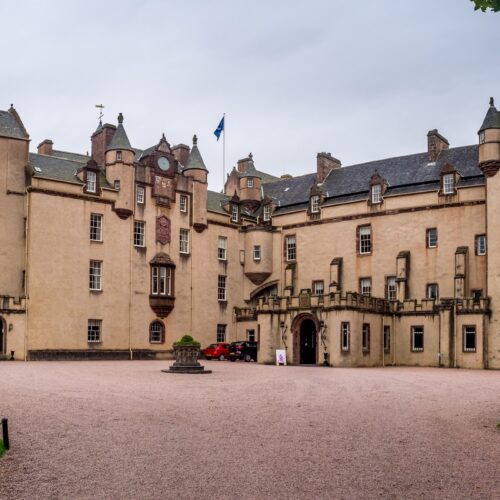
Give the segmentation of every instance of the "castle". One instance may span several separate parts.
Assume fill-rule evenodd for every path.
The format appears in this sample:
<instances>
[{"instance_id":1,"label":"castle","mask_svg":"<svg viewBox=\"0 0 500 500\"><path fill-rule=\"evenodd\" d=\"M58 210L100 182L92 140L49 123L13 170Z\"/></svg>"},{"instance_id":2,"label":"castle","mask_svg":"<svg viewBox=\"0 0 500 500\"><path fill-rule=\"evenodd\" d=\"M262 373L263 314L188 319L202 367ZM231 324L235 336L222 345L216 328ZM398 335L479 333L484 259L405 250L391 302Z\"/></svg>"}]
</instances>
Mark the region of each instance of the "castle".
<instances>
[{"instance_id":1,"label":"castle","mask_svg":"<svg viewBox=\"0 0 500 500\"><path fill-rule=\"evenodd\" d=\"M227 178L223 194L208 190L208 171L194 136L192 145L171 145L164 136L144 151L131 145L120 113L117 125L100 124L91 137L91 155L58 151L51 140L41 142L36 153L29 153L30 136L15 108L0 112L0 226L3 236L0 252L0 357L20 359L140 359L168 357L173 342L188 332L205 345L216 341L257 340L259 362L273 362L276 349L285 349L289 363L343 366L374 366L395 365L500 368L500 258L495 257L500 242L500 116L492 99L479 132L478 144L451 148L446 138L434 129L427 134L427 152L346 166L329 153L318 153L316 171L302 176L277 178L256 169L252 155L239 161Z\"/></svg>"}]
</instances>

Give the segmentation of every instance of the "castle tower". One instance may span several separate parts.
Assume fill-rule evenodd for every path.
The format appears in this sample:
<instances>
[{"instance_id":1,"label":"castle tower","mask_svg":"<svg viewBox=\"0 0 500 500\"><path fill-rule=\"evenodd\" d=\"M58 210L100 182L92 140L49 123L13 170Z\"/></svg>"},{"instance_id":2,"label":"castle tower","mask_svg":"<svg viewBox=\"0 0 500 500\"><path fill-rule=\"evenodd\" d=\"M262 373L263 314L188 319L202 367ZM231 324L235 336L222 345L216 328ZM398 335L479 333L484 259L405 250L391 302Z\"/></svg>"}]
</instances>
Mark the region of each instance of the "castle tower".
<instances>
[{"instance_id":1,"label":"castle tower","mask_svg":"<svg viewBox=\"0 0 500 500\"><path fill-rule=\"evenodd\" d=\"M255 168L252 153L249 153L248 158L244 160L246 163L246 169L240 174L239 185L240 200L243 204L253 209L259 205L262 198L261 182L261 178ZM237 163L240 164L241 161Z\"/></svg>"}]
</instances>

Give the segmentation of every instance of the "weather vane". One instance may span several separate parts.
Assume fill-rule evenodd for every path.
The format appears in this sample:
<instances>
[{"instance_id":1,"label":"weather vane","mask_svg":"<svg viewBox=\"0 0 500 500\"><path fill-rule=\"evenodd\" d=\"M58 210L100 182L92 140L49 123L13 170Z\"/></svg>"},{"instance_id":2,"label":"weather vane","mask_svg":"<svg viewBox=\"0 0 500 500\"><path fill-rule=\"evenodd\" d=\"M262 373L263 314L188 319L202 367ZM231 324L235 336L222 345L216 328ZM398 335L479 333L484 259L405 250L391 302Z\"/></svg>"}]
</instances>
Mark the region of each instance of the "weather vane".
<instances>
[{"instance_id":1,"label":"weather vane","mask_svg":"<svg viewBox=\"0 0 500 500\"><path fill-rule=\"evenodd\" d=\"M98 104L94 106L99 109L99 121L101 122L104 115L103 113L104 105L102 104Z\"/></svg>"}]
</instances>

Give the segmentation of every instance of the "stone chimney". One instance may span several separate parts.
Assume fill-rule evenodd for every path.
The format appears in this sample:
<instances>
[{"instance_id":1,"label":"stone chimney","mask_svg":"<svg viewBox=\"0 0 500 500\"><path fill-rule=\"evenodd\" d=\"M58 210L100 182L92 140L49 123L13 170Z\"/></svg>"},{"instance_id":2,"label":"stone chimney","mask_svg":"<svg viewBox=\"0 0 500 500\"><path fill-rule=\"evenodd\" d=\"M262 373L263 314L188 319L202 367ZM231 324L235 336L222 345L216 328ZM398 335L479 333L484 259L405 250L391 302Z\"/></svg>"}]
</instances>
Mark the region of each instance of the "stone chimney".
<instances>
[{"instance_id":1,"label":"stone chimney","mask_svg":"<svg viewBox=\"0 0 500 500\"><path fill-rule=\"evenodd\" d=\"M242 159L238 160L237 165L237 169L239 173L242 173L246 171L252 161L253 161L252 154L250 153L247 158Z\"/></svg>"},{"instance_id":2,"label":"stone chimney","mask_svg":"<svg viewBox=\"0 0 500 500\"><path fill-rule=\"evenodd\" d=\"M38 154L45 155L52 155L53 153L53 141L49 139L46 139L40 143L37 147L37 150Z\"/></svg>"},{"instance_id":3,"label":"stone chimney","mask_svg":"<svg viewBox=\"0 0 500 500\"><path fill-rule=\"evenodd\" d=\"M104 167L105 163L105 157L106 151L114 135L116 130L116 126L109 124L105 124L103 125L99 124L98 128L91 137L91 157L96 161L99 166Z\"/></svg>"},{"instance_id":4,"label":"stone chimney","mask_svg":"<svg viewBox=\"0 0 500 500\"><path fill-rule=\"evenodd\" d=\"M317 154L317 168L316 183L319 184L323 183L323 182L332 170L341 168L341 161L332 156L331 153L321 152Z\"/></svg>"},{"instance_id":5,"label":"stone chimney","mask_svg":"<svg viewBox=\"0 0 500 500\"><path fill-rule=\"evenodd\" d=\"M439 134L437 128L429 131L427 135L428 141L428 161L432 163L436 161L439 156L440 152L449 148L449 143L447 139L443 136Z\"/></svg>"},{"instance_id":6,"label":"stone chimney","mask_svg":"<svg viewBox=\"0 0 500 500\"><path fill-rule=\"evenodd\" d=\"M182 165L186 167L188 159L189 158L190 150L189 146L188 146L184 144L178 144L172 147L172 151L176 160Z\"/></svg>"}]
</instances>

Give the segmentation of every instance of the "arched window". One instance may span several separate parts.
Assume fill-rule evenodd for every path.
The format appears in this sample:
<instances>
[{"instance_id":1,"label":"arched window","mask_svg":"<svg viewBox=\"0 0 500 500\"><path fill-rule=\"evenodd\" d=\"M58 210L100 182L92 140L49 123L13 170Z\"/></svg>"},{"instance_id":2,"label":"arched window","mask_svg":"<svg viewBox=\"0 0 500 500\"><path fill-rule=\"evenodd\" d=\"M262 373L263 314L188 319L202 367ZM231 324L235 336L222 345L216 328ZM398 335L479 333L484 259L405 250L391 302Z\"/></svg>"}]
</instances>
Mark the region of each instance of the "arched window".
<instances>
[{"instance_id":1,"label":"arched window","mask_svg":"<svg viewBox=\"0 0 500 500\"><path fill-rule=\"evenodd\" d=\"M165 329L163 323L157 320L153 322L152 322L150 326L150 330L149 339L150 343L164 343L165 341Z\"/></svg>"}]
</instances>

